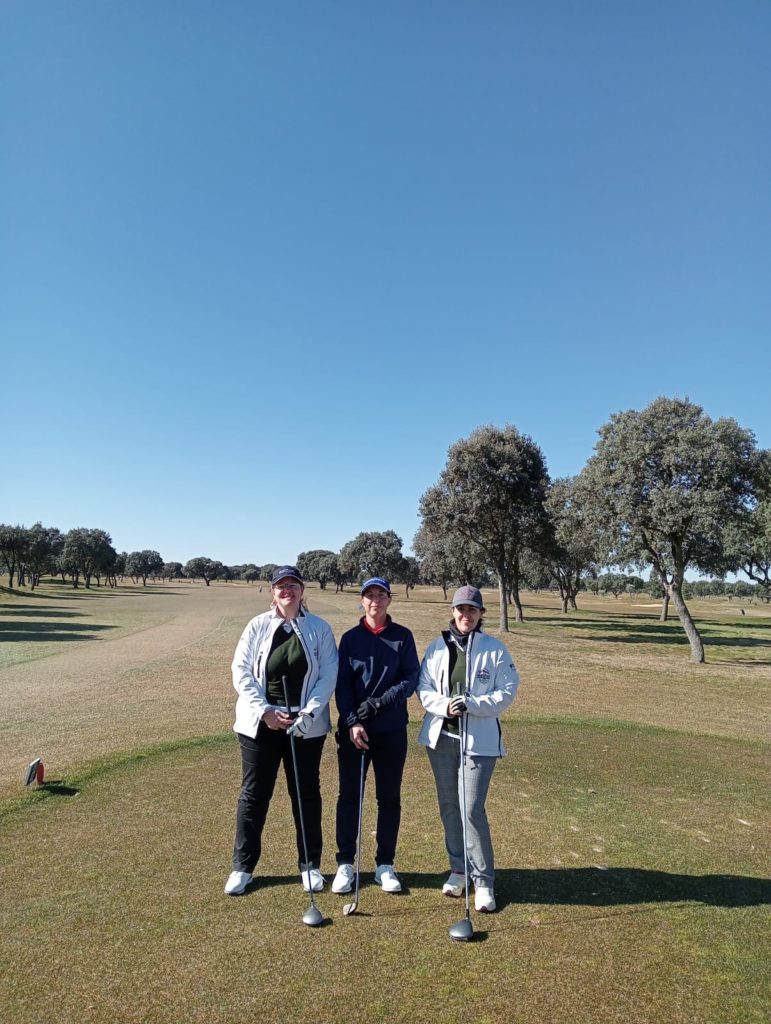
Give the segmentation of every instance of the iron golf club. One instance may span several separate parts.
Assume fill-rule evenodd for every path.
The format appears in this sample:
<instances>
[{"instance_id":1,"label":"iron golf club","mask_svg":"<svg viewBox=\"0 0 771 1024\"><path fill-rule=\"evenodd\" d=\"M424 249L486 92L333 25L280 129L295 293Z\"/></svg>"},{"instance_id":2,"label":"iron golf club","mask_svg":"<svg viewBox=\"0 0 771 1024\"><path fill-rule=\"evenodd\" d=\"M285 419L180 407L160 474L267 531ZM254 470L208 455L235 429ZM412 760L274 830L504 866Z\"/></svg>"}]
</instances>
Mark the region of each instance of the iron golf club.
<instances>
[{"instance_id":1,"label":"iron golf club","mask_svg":"<svg viewBox=\"0 0 771 1024\"><path fill-rule=\"evenodd\" d=\"M305 925L312 927L319 926L323 921L323 916L315 903L310 874L310 868L300 788L294 735L289 735L293 766L295 786L303 847L305 868L308 874L308 886L310 898L310 906L303 915L302 920ZM287 680L286 676L282 676L282 683L287 713L290 714L290 709Z\"/></svg>"},{"instance_id":2,"label":"iron golf club","mask_svg":"<svg viewBox=\"0 0 771 1024\"><path fill-rule=\"evenodd\" d=\"M357 851L355 886L355 893L353 901L344 905L343 910L343 916L349 916L355 913L358 907L360 882L361 848L362 826L363 803L365 774L365 764L366 752L362 749L361 755L358 818Z\"/></svg>"},{"instance_id":3,"label":"iron golf club","mask_svg":"<svg viewBox=\"0 0 771 1024\"><path fill-rule=\"evenodd\" d=\"M465 918L452 925L449 930L449 937L455 941L470 941L474 935L470 915L469 877L467 831L466 789L465 776L466 726L467 712L461 715L460 726L460 757L462 825L464 862L465 892Z\"/></svg>"}]
</instances>

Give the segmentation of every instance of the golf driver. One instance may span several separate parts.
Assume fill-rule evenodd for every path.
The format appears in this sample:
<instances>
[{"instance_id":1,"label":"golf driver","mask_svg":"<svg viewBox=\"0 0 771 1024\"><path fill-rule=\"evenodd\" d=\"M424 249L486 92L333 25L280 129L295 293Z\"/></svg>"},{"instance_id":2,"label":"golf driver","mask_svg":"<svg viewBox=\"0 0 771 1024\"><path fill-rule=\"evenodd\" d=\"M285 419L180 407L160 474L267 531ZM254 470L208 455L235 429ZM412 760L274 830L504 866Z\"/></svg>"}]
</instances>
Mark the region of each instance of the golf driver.
<instances>
[{"instance_id":1,"label":"golf driver","mask_svg":"<svg viewBox=\"0 0 771 1024\"><path fill-rule=\"evenodd\" d=\"M359 898L360 878L361 848L363 804L365 775L365 765L366 751L362 749L361 754L358 819L357 852L355 888L354 900L343 907L343 916L349 916L355 913L358 907Z\"/></svg>"},{"instance_id":2,"label":"golf driver","mask_svg":"<svg viewBox=\"0 0 771 1024\"><path fill-rule=\"evenodd\" d=\"M467 831L466 791L465 774L466 730L467 712L461 714L460 725L460 760L462 821L465 886L465 918L452 925L449 930L449 937L455 941L470 941L473 936L473 929L470 916L469 877Z\"/></svg>"},{"instance_id":3,"label":"golf driver","mask_svg":"<svg viewBox=\"0 0 771 1024\"><path fill-rule=\"evenodd\" d=\"M294 735L289 736L293 764L295 788L296 792L303 847L305 868L308 874L310 906L302 916L303 923L311 927L319 926L323 921L323 916L315 903L313 890L311 884L307 845L300 788ZM287 713L290 714L290 705L288 695L287 677L282 675L282 683Z\"/></svg>"}]
</instances>

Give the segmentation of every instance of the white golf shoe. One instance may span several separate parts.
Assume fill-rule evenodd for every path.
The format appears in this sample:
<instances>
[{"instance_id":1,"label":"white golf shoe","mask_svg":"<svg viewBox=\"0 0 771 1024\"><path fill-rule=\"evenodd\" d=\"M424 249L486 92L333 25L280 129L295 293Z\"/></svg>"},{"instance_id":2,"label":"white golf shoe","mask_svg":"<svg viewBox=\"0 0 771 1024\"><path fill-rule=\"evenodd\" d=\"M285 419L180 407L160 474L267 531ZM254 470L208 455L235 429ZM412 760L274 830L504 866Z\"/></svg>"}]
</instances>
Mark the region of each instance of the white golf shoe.
<instances>
[{"instance_id":1,"label":"white golf shoe","mask_svg":"<svg viewBox=\"0 0 771 1024\"><path fill-rule=\"evenodd\" d=\"M477 912L490 913L496 911L496 902L493 890L491 888L480 886L475 886L475 909Z\"/></svg>"},{"instance_id":2,"label":"white golf shoe","mask_svg":"<svg viewBox=\"0 0 771 1024\"><path fill-rule=\"evenodd\" d=\"M399 879L394 870L393 865L385 864L377 867L375 874L375 881L380 884L384 892L393 893L401 892L402 887Z\"/></svg>"},{"instance_id":3,"label":"white golf shoe","mask_svg":"<svg viewBox=\"0 0 771 1024\"><path fill-rule=\"evenodd\" d=\"M345 894L351 891L354 879L354 869L352 864L342 863L339 866L332 884L332 892L336 894Z\"/></svg>"},{"instance_id":4,"label":"white golf shoe","mask_svg":"<svg viewBox=\"0 0 771 1024\"><path fill-rule=\"evenodd\" d=\"M458 898L464 896L466 885L466 879L464 873L451 872L446 881L442 887L442 893L447 896Z\"/></svg>"},{"instance_id":5,"label":"white golf shoe","mask_svg":"<svg viewBox=\"0 0 771 1024\"><path fill-rule=\"evenodd\" d=\"M323 890L325 881L319 869L311 867L310 871L306 870L302 870L301 874L303 887L306 892L312 891L319 892Z\"/></svg>"},{"instance_id":6,"label":"white golf shoe","mask_svg":"<svg viewBox=\"0 0 771 1024\"><path fill-rule=\"evenodd\" d=\"M251 873L235 870L230 873L224 888L225 894L232 895L239 895L243 893L249 885L253 883L254 879Z\"/></svg>"}]
</instances>

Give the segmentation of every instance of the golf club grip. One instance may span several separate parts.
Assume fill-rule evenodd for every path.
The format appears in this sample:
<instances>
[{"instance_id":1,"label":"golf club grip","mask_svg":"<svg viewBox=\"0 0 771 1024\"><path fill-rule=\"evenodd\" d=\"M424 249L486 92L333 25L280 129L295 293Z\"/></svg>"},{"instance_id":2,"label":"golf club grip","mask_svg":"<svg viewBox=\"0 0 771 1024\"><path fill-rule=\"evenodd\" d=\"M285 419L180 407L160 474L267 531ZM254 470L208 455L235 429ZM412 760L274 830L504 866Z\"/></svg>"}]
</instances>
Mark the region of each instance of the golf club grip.
<instances>
[{"instance_id":1,"label":"golf club grip","mask_svg":"<svg viewBox=\"0 0 771 1024\"><path fill-rule=\"evenodd\" d=\"M290 707L288 693L288 683L286 675L282 675L281 679L286 710L286 714L290 714Z\"/></svg>"}]
</instances>

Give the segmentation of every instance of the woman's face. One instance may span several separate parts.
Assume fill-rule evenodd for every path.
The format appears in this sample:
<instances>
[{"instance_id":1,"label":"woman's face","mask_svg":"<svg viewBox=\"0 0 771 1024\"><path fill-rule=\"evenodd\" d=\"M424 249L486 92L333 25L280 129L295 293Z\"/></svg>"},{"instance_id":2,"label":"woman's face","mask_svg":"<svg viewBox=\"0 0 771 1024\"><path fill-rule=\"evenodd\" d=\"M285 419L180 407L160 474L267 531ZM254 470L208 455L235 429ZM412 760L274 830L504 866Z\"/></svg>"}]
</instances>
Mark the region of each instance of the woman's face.
<instances>
[{"instance_id":1,"label":"woman's face","mask_svg":"<svg viewBox=\"0 0 771 1024\"><path fill-rule=\"evenodd\" d=\"M386 590L379 586L374 585L367 588L361 596L361 603L366 616L368 620L380 623L385 621L387 614L387 609L391 602L391 597Z\"/></svg>"},{"instance_id":2,"label":"woman's face","mask_svg":"<svg viewBox=\"0 0 771 1024\"><path fill-rule=\"evenodd\" d=\"M272 586L273 599L277 610L284 618L293 618L297 616L304 591L303 584L292 577L284 577Z\"/></svg>"},{"instance_id":3,"label":"woman's face","mask_svg":"<svg viewBox=\"0 0 771 1024\"><path fill-rule=\"evenodd\" d=\"M458 631L463 634L468 634L474 631L481 619L482 615L482 611L474 606L467 604L463 604L457 606L452 609L453 618Z\"/></svg>"}]
</instances>

